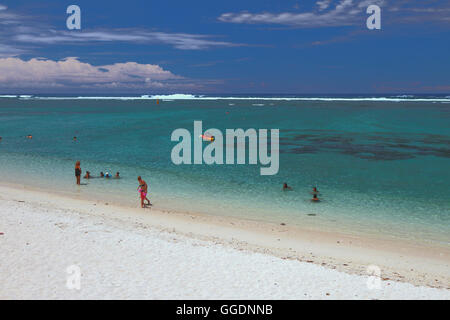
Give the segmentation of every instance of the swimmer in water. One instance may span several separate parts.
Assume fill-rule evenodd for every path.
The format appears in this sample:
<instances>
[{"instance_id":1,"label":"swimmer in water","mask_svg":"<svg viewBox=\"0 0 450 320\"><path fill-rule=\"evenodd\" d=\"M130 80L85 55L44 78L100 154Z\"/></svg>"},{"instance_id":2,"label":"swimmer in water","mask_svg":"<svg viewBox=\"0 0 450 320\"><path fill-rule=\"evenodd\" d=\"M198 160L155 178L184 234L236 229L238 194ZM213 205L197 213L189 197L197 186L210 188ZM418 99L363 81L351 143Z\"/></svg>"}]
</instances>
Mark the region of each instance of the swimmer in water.
<instances>
[{"instance_id":1,"label":"swimmer in water","mask_svg":"<svg viewBox=\"0 0 450 320\"><path fill-rule=\"evenodd\" d=\"M106 172L105 176L106 178L110 178L111 176L109 172Z\"/></svg>"},{"instance_id":2,"label":"swimmer in water","mask_svg":"<svg viewBox=\"0 0 450 320\"><path fill-rule=\"evenodd\" d=\"M288 186L287 183L284 183L283 186L283 191L291 191L292 189L292 187Z\"/></svg>"},{"instance_id":3,"label":"swimmer in water","mask_svg":"<svg viewBox=\"0 0 450 320\"><path fill-rule=\"evenodd\" d=\"M91 178L90 171L86 171L86 173L84 177L82 178L86 179L90 179Z\"/></svg>"},{"instance_id":4,"label":"swimmer in water","mask_svg":"<svg viewBox=\"0 0 450 320\"><path fill-rule=\"evenodd\" d=\"M27 139L32 139L33 138L32 135L27 135Z\"/></svg>"},{"instance_id":5,"label":"swimmer in water","mask_svg":"<svg viewBox=\"0 0 450 320\"><path fill-rule=\"evenodd\" d=\"M116 172L115 178L118 179L120 178L120 173L118 172Z\"/></svg>"},{"instance_id":6,"label":"swimmer in water","mask_svg":"<svg viewBox=\"0 0 450 320\"><path fill-rule=\"evenodd\" d=\"M73 141L77 141L77 137L75 135L73 138Z\"/></svg>"},{"instance_id":7,"label":"swimmer in water","mask_svg":"<svg viewBox=\"0 0 450 320\"><path fill-rule=\"evenodd\" d=\"M100 178L103 178L104 177L104 173L102 172L100 172Z\"/></svg>"},{"instance_id":8,"label":"swimmer in water","mask_svg":"<svg viewBox=\"0 0 450 320\"><path fill-rule=\"evenodd\" d=\"M81 171L80 161L77 161L75 165L75 169L76 183L78 185L80 185L80 181L82 170Z\"/></svg>"}]
</instances>

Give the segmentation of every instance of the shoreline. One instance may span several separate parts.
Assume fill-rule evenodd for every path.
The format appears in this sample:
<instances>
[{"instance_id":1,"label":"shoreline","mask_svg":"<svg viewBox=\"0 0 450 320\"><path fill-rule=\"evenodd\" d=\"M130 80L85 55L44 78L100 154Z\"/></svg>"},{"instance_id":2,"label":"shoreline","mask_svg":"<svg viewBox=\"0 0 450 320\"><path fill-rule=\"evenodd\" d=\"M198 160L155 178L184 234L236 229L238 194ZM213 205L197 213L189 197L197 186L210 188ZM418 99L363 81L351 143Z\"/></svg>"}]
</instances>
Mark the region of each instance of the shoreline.
<instances>
[{"instance_id":1,"label":"shoreline","mask_svg":"<svg viewBox=\"0 0 450 320\"><path fill-rule=\"evenodd\" d=\"M417 286L450 289L450 250L446 247L430 246L395 240L366 238L337 233L314 231L293 226L236 218L190 213L182 213L165 210L125 207L104 202L72 198L48 192L37 191L23 186L0 183L0 201L14 201L49 210L64 210L94 217L100 217L112 222L127 223L139 228L150 228L200 241L204 241L245 252L259 253L287 260L303 262L352 275L367 276L367 266L372 265L380 266L382 283L387 283L391 281L409 283Z\"/></svg>"},{"instance_id":2,"label":"shoreline","mask_svg":"<svg viewBox=\"0 0 450 320\"><path fill-rule=\"evenodd\" d=\"M366 238L389 239L421 244L432 247L449 247L448 226L446 218L448 212L445 200L441 203L414 201L406 197L402 199L402 194L391 194L380 203L380 196L353 192L348 190L328 189L320 205L312 205L307 196L310 191L300 185L292 192L283 193L271 183L271 189L266 193L265 189L255 188L246 192L239 192L240 185L236 182L222 187L217 181L178 179L176 171L168 174L155 170L136 170L134 166L117 164L116 169L124 174L122 179L115 181L104 179L83 180L84 187L75 187L72 175L68 175L74 165L71 160L41 155L29 158L21 154L5 153L1 160L5 159L8 167L1 172L0 182L9 182L26 181L29 188L81 199L89 199L95 201L99 199L122 206L133 207L136 202L135 179L131 178L140 175L151 178L151 195L155 201L155 208L174 212L221 216L229 216L273 223L285 223L298 226L303 229L341 233ZM96 172L109 168L111 164L86 159L84 166ZM41 173L52 169L53 174L49 176ZM215 186L212 192L208 185ZM447 199L442 194L439 199ZM195 173L190 179L197 178Z\"/></svg>"}]
</instances>

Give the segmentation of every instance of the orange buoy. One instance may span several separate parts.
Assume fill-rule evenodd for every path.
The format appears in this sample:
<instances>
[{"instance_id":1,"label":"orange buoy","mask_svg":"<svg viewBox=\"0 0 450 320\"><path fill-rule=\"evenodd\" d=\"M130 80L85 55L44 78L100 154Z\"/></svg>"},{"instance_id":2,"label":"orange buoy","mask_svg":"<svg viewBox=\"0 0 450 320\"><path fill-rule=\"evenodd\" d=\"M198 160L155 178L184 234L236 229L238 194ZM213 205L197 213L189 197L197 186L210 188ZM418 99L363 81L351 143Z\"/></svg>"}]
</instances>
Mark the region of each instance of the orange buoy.
<instances>
[{"instance_id":1,"label":"orange buoy","mask_svg":"<svg viewBox=\"0 0 450 320\"><path fill-rule=\"evenodd\" d=\"M212 142L216 139L215 138L214 136L203 135L198 136L205 141L209 141Z\"/></svg>"}]
</instances>

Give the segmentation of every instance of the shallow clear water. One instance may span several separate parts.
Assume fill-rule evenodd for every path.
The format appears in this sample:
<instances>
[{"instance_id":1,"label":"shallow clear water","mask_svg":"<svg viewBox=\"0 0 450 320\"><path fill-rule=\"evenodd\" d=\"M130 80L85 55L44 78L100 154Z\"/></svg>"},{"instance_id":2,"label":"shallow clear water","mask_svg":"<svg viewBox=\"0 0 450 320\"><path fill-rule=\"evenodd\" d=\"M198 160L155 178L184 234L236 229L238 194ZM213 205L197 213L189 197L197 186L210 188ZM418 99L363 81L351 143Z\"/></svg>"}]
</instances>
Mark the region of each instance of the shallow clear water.
<instances>
[{"instance_id":1,"label":"shallow clear water","mask_svg":"<svg viewBox=\"0 0 450 320\"><path fill-rule=\"evenodd\" d=\"M154 99L132 100L105 99L97 100L75 99L62 100L0 98L0 177L1 181L24 183L84 197L99 197L135 206L137 201L137 175L142 175L149 184L151 197L155 207L296 224L312 228L370 234L381 234L395 238L417 239L448 244L450 229L450 105L444 101L356 101L248 100L166 100L157 105ZM203 120L203 129L251 128L280 129L280 170L276 176L259 175L260 165L173 165L170 155L175 142L170 141L171 132L180 127L193 132L193 120ZM100 171L121 172L121 180L94 179L80 187L74 185L74 162L81 159L83 171L89 170L96 176ZM322 202L310 203L311 186L318 186ZM281 192L283 181L295 189L289 192ZM33 134L33 140L24 139L27 134ZM77 142L72 141L73 136L79 137Z\"/></svg>"}]
</instances>

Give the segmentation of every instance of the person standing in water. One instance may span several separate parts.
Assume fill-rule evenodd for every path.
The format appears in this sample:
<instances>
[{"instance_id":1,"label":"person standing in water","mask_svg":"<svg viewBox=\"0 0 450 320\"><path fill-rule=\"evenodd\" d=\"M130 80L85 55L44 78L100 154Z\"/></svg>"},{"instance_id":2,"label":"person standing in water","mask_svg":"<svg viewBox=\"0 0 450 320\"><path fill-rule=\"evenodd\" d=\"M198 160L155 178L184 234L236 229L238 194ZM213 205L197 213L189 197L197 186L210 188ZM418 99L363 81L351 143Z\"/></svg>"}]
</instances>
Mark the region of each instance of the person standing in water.
<instances>
[{"instance_id":1,"label":"person standing in water","mask_svg":"<svg viewBox=\"0 0 450 320\"><path fill-rule=\"evenodd\" d=\"M80 161L77 161L75 165L75 170L76 184L79 185L80 185L81 174L82 172L80 164Z\"/></svg>"},{"instance_id":2,"label":"person standing in water","mask_svg":"<svg viewBox=\"0 0 450 320\"><path fill-rule=\"evenodd\" d=\"M147 205L151 205L150 201L147 197L148 190L148 186L146 182L140 177L142 176L138 176L138 180L139 184L138 191L140 195L141 203L141 208L145 208L146 205ZM145 205L144 201L145 199L148 203L146 204Z\"/></svg>"}]
</instances>

